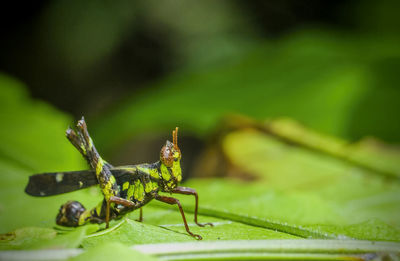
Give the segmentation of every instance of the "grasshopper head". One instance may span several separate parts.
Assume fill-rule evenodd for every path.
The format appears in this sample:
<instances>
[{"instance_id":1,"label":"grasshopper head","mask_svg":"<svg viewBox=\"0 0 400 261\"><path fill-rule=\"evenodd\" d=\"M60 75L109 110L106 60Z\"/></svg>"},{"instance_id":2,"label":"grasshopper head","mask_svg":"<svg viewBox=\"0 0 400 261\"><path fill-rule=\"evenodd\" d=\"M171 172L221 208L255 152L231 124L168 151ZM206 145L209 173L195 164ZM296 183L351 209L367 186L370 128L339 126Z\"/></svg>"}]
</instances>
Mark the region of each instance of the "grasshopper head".
<instances>
[{"instance_id":1,"label":"grasshopper head","mask_svg":"<svg viewBox=\"0 0 400 261\"><path fill-rule=\"evenodd\" d=\"M173 132L173 140L172 144L171 142L167 140L165 145L162 148L160 154L160 158L162 163L166 166L171 168L174 164L174 162L178 162L181 158L181 152L177 144L177 140L178 128L177 126L176 128Z\"/></svg>"},{"instance_id":2,"label":"grasshopper head","mask_svg":"<svg viewBox=\"0 0 400 261\"><path fill-rule=\"evenodd\" d=\"M161 184L162 190L166 192L171 191L171 189L175 188L182 179L182 174L180 164L181 152L177 144L177 139L178 127L173 132L173 142L167 141L165 145L162 148L160 154L161 166L160 171L161 169L161 177L162 175Z\"/></svg>"}]
</instances>

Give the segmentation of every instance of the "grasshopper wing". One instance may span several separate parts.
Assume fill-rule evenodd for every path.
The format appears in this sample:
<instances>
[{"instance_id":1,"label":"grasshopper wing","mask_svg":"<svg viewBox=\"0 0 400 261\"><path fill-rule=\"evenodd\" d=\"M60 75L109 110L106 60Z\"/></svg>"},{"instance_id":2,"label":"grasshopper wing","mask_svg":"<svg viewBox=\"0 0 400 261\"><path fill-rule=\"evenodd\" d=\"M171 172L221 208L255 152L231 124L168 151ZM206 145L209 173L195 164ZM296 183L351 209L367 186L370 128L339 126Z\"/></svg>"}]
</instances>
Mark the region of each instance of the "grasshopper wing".
<instances>
[{"instance_id":1,"label":"grasshopper wing","mask_svg":"<svg viewBox=\"0 0 400 261\"><path fill-rule=\"evenodd\" d=\"M50 196L74 191L92 186L98 184L97 178L94 171L90 170L81 170L83 171L60 172L49 173L45 173L33 175L29 177L29 181L25 189L25 192L30 195L39 197ZM117 181L128 174L124 169L111 169L112 174L116 177Z\"/></svg>"}]
</instances>

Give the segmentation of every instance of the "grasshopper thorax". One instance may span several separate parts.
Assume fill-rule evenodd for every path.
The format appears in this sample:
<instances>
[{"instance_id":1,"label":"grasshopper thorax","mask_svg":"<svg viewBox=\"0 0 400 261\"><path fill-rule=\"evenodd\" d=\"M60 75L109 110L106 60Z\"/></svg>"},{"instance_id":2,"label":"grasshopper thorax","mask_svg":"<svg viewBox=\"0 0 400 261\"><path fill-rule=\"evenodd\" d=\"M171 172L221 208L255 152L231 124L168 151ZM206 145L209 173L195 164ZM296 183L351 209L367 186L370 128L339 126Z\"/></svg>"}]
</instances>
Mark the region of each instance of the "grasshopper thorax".
<instances>
[{"instance_id":1,"label":"grasshopper thorax","mask_svg":"<svg viewBox=\"0 0 400 261\"><path fill-rule=\"evenodd\" d=\"M160 168L162 180L161 178L161 185L162 190L167 192L171 191L171 189L175 188L182 179L182 175L180 163L181 156L181 152L177 144L177 139L178 127L173 132L173 142L167 141L165 145L162 148L160 154L161 167Z\"/></svg>"}]
</instances>

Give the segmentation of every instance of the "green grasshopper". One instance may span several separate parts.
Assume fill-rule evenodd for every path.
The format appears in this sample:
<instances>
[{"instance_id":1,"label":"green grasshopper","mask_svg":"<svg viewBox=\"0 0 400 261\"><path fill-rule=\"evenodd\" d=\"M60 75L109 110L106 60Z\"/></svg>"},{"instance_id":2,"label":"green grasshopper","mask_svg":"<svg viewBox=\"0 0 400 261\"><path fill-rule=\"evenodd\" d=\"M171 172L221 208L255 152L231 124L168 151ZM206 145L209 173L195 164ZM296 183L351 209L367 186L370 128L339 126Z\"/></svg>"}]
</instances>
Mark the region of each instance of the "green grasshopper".
<instances>
[{"instance_id":1,"label":"green grasshopper","mask_svg":"<svg viewBox=\"0 0 400 261\"><path fill-rule=\"evenodd\" d=\"M97 151L88 132L86 123L83 117L76 125L76 130L68 128L66 132L67 137L88 162L92 170L36 174L29 177L29 182L25 190L27 194L34 196L49 196L69 192L99 184L104 198L96 207L87 211L82 204L76 201L69 201L62 205L56 218L56 223L63 226L76 227L89 222L94 223L105 223L108 229L110 219L117 219L134 210L140 209L140 215L139 222L143 220L142 207L153 199L172 205L176 204L180 211L187 233L201 241L201 236L191 232L187 223L183 209L178 199L171 197L159 195L159 191L164 192L191 195L195 196L194 222L199 226L212 225L212 223L201 224L197 222L198 204L198 193L192 188L177 186L182 179L182 173L180 164L181 152L178 146L178 127L172 132L173 142L167 141L160 151L160 160L151 164L144 164L115 167L103 160Z\"/></svg>"}]
</instances>

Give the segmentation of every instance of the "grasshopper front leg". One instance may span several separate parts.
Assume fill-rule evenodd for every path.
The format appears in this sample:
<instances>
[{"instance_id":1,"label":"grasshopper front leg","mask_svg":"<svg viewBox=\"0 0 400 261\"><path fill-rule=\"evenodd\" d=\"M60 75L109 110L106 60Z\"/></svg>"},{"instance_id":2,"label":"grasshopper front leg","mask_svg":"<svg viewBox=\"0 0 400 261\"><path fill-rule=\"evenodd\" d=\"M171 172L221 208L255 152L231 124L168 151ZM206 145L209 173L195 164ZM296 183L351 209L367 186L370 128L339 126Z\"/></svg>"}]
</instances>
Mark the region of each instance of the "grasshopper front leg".
<instances>
[{"instance_id":1,"label":"grasshopper front leg","mask_svg":"<svg viewBox=\"0 0 400 261\"><path fill-rule=\"evenodd\" d=\"M178 186L172 190L172 193L182 194L189 195L194 195L195 197L195 206L194 217L194 221L198 226L203 227L207 225L212 226L214 225L211 223L198 223L197 219L198 213L198 194L196 190L191 188L186 187L182 187Z\"/></svg>"},{"instance_id":2,"label":"grasshopper front leg","mask_svg":"<svg viewBox=\"0 0 400 261\"><path fill-rule=\"evenodd\" d=\"M190 230L186 220L184 212L180 203L178 199L170 197L164 196L163 196L156 194L155 199L165 203L173 205L173 204L177 204L181 214L184 224L186 230L189 235L190 233L190 235L198 240L202 240L202 238L200 235L192 233Z\"/></svg>"}]
</instances>

